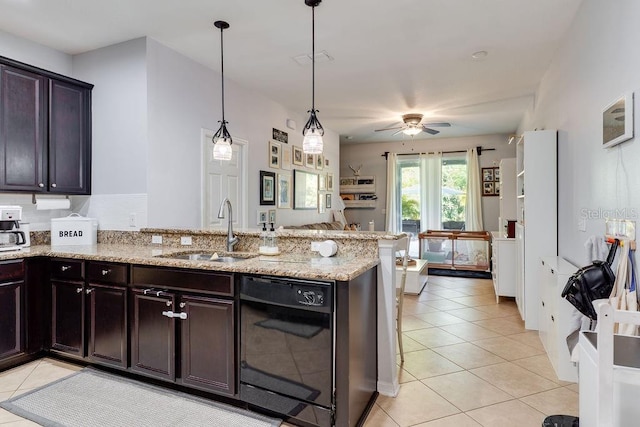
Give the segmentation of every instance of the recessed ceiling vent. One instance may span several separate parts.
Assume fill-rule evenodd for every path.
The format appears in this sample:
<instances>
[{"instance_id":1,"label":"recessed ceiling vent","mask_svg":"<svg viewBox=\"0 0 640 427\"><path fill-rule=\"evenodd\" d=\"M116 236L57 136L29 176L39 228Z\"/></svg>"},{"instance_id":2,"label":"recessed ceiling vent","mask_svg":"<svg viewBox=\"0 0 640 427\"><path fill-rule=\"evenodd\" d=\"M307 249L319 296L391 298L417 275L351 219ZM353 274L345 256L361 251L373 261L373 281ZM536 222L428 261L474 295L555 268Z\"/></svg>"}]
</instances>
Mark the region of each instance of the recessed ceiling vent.
<instances>
[{"instance_id":1,"label":"recessed ceiling vent","mask_svg":"<svg viewBox=\"0 0 640 427\"><path fill-rule=\"evenodd\" d=\"M312 54L304 54L293 57L293 60L302 66L306 66L312 63ZM325 51L320 51L315 54L315 63L322 63L329 62L335 59Z\"/></svg>"}]
</instances>

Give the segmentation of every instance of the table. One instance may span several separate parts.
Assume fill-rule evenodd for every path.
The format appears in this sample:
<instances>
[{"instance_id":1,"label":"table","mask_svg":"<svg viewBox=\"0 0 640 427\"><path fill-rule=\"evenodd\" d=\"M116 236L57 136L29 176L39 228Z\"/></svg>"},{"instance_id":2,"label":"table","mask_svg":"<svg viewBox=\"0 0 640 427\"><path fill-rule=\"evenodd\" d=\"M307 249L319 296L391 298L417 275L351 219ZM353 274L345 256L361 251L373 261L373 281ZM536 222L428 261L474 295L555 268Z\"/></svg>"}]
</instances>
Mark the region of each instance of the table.
<instances>
[{"instance_id":1,"label":"table","mask_svg":"<svg viewBox=\"0 0 640 427\"><path fill-rule=\"evenodd\" d=\"M407 274L405 286L405 294L418 295L423 291L428 279L428 260L416 259L416 264L407 266ZM399 287L402 273L402 265L396 267L396 283Z\"/></svg>"}]
</instances>

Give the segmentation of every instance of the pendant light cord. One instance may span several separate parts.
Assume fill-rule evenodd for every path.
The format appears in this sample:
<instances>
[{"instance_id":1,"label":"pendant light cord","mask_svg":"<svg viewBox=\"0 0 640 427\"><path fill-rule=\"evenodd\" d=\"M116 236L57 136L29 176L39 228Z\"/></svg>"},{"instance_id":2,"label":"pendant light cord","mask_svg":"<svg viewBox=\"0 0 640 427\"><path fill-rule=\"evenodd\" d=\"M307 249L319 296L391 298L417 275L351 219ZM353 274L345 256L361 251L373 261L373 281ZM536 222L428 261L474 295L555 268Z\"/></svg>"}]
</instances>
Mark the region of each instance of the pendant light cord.
<instances>
[{"instance_id":1,"label":"pendant light cord","mask_svg":"<svg viewBox=\"0 0 640 427\"><path fill-rule=\"evenodd\" d=\"M225 111L224 92L225 94L224 87L224 67L223 36L223 28L220 28L221 34L220 42L221 44L221 83L222 97L221 95L222 103L222 122L224 125L225 121Z\"/></svg>"},{"instance_id":2,"label":"pendant light cord","mask_svg":"<svg viewBox=\"0 0 640 427\"><path fill-rule=\"evenodd\" d=\"M315 5L312 8L312 111L315 112Z\"/></svg>"}]
</instances>

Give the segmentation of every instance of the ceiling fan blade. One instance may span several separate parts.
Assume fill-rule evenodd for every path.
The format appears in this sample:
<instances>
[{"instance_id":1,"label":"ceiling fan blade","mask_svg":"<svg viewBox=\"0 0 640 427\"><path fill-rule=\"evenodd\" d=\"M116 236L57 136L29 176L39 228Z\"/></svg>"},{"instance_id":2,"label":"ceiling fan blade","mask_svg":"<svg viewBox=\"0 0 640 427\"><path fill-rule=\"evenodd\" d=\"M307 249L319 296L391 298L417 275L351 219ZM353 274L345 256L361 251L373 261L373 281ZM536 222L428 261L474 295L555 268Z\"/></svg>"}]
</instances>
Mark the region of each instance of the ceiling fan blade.
<instances>
[{"instance_id":1,"label":"ceiling fan blade","mask_svg":"<svg viewBox=\"0 0 640 427\"><path fill-rule=\"evenodd\" d=\"M402 132L403 132L404 128L401 128L401 129L393 133L391 136L394 136Z\"/></svg>"},{"instance_id":2,"label":"ceiling fan blade","mask_svg":"<svg viewBox=\"0 0 640 427\"><path fill-rule=\"evenodd\" d=\"M439 131L434 129L428 128L423 126L422 130L427 133L432 135L436 135L437 134L441 132Z\"/></svg>"},{"instance_id":3,"label":"ceiling fan blade","mask_svg":"<svg viewBox=\"0 0 640 427\"><path fill-rule=\"evenodd\" d=\"M430 123L426 123L422 125L424 126L433 127L451 127L451 124L447 122L434 122Z\"/></svg>"},{"instance_id":4,"label":"ceiling fan blade","mask_svg":"<svg viewBox=\"0 0 640 427\"><path fill-rule=\"evenodd\" d=\"M403 126L397 126L399 127L394 127L379 129L374 130L374 132L385 131L390 130L401 129L405 127Z\"/></svg>"}]
</instances>

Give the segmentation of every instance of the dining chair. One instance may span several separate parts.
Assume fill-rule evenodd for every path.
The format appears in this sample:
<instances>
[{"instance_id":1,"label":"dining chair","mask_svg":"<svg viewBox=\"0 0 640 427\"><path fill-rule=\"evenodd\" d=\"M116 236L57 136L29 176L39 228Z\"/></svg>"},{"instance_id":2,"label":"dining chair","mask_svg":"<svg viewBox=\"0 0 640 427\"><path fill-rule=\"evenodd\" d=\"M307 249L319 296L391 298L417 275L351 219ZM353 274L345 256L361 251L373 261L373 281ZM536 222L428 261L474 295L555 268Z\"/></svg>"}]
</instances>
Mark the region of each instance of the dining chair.
<instances>
[{"instance_id":1,"label":"dining chair","mask_svg":"<svg viewBox=\"0 0 640 427\"><path fill-rule=\"evenodd\" d=\"M407 269L409 258L409 251L410 239L406 237L398 241L398 251L402 251L403 253L401 257L396 256L396 260L401 259L402 261L402 272L399 286L396 286L396 322L397 336L400 353L401 362L404 362L404 356L402 336L402 325L403 311L404 295L407 273Z\"/></svg>"}]
</instances>

